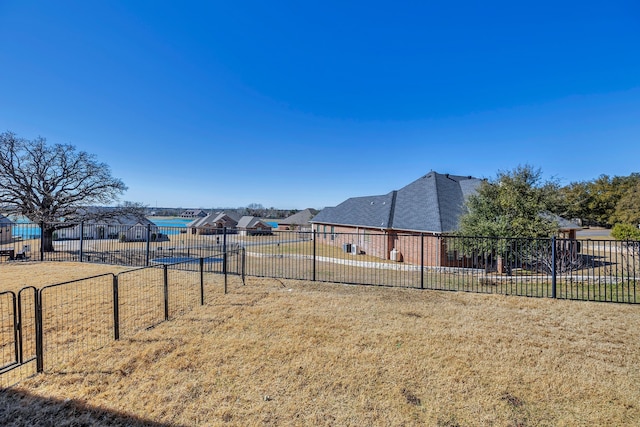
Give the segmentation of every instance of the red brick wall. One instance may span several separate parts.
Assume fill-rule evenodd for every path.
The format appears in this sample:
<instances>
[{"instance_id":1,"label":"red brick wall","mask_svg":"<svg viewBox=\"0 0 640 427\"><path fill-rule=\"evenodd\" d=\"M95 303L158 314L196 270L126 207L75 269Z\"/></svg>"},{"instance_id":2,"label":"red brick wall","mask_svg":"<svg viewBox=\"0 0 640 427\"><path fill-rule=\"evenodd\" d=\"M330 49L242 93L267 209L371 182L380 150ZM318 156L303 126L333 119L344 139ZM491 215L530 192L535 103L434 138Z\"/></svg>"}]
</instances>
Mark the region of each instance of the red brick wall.
<instances>
[{"instance_id":1,"label":"red brick wall","mask_svg":"<svg viewBox=\"0 0 640 427\"><path fill-rule=\"evenodd\" d=\"M419 233L405 233L356 227L334 226L319 224L314 224L313 228L316 232L316 237L319 243L333 245L340 248L345 244L357 244L359 250L366 254L388 260L392 249L399 250L402 261L420 266L421 258L421 238ZM447 266L447 256L443 241L440 237L429 234L424 234L424 266Z\"/></svg>"}]
</instances>

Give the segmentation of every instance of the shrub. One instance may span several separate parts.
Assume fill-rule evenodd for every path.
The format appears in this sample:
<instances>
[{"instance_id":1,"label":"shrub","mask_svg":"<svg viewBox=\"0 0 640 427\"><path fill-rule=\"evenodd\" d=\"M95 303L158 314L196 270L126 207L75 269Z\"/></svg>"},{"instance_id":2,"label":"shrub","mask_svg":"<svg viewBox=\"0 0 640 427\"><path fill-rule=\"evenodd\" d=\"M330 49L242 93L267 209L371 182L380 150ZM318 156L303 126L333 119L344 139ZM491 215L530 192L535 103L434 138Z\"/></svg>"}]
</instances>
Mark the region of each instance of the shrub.
<instances>
[{"instance_id":1,"label":"shrub","mask_svg":"<svg viewBox=\"0 0 640 427\"><path fill-rule=\"evenodd\" d=\"M635 241L640 240L640 229L632 224L623 224L619 223L614 225L611 234L615 239L620 240L633 240Z\"/></svg>"}]
</instances>

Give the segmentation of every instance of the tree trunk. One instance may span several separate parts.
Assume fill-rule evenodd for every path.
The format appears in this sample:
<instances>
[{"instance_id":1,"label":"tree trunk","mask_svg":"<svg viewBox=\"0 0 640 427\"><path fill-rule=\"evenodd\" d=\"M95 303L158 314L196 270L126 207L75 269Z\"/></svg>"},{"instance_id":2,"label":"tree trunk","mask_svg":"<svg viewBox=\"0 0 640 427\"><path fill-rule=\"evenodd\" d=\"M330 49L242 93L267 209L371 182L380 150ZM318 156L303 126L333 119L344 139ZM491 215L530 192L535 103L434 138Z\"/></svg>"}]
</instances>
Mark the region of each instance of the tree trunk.
<instances>
[{"instance_id":1,"label":"tree trunk","mask_svg":"<svg viewBox=\"0 0 640 427\"><path fill-rule=\"evenodd\" d=\"M54 252L55 250L53 244L53 235L55 231L55 229L46 225L43 227L42 234L42 243L44 252Z\"/></svg>"}]
</instances>

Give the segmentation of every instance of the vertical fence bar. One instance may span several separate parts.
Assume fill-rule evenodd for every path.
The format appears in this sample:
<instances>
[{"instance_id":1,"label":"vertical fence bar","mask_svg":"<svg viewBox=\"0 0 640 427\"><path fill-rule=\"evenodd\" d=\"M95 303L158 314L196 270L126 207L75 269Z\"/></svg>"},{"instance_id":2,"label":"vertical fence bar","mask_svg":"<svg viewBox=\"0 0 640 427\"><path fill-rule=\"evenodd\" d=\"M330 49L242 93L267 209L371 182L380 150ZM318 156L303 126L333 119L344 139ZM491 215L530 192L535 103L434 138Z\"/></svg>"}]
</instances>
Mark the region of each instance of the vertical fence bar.
<instances>
[{"instance_id":1,"label":"vertical fence bar","mask_svg":"<svg viewBox=\"0 0 640 427\"><path fill-rule=\"evenodd\" d=\"M41 230L40 243L40 261L43 261L44 259L44 222L41 222L40 225Z\"/></svg>"},{"instance_id":2,"label":"vertical fence bar","mask_svg":"<svg viewBox=\"0 0 640 427\"><path fill-rule=\"evenodd\" d=\"M228 259L227 248L227 228L223 226L223 264L224 286L224 294L227 294L227 284L228 279L227 274L227 263Z\"/></svg>"},{"instance_id":3,"label":"vertical fence bar","mask_svg":"<svg viewBox=\"0 0 640 427\"><path fill-rule=\"evenodd\" d=\"M200 282L200 293L201 305L204 305L205 301L204 300L204 258L200 256L199 262Z\"/></svg>"},{"instance_id":4,"label":"vertical fence bar","mask_svg":"<svg viewBox=\"0 0 640 427\"><path fill-rule=\"evenodd\" d=\"M312 281L316 281L316 253L317 235L317 231L314 229L312 233L313 243L313 252L312 263L313 261L312 268Z\"/></svg>"},{"instance_id":5,"label":"vertical fence bar","mask_svg":"<svg viewBox=\"0 0 640 427\"><path fill-rule=\"evenodd\" d=\"M84 222L81 222L80 225L79 247L79 256L80 262L83 262L83 247L84 227Z\"/></svg>"},{"instance_id":6,"label":"vertical fence bar","mask_svg":"<svg viewBox=\"0 0 640 427\"><path fill-rule=\"evenodd\" d=\"M163 264L163 281L164 303L164 318L165 320L169 320L169 299L168 276L168 269L167 264Z\"/></svg>"},{"instance_id":7,"label":"vertical fence bar","mask_svg":"<svg viewBox=\"0 0 640 427\"><path fill-rule=\"evenodd\" d=\"M41 290L36 291L35 323L36 341L36 370L39 374L44 371L44 351L42 309L42 301Z\"/></svg>"},{"instance_id":8,"label":"vertical fence bar","mask_svg":"<svg viewBox=\"0 0 640 427\"><path fill-rule=\"evenodd\" d=\"M146 249L145 262L145 266L149 266L150 252L150 246L151 228L151 224L147 224L146 237Z\"/></svg>"},{"instance_id":9,"label":"vertical fence bar","mask_svg":"<svg viewBox=\"0 0 640 427\"><path fill-rule=\"evenodd\" d=\"M246 250L243 246L241 249L242 257L242 261L241 265L242 271L241 269L242 284L245 285L245 279L246 259Z\"/></svg>"},{"instance_id":10,"label":"vertical fence bar","mask_svg":"<svg viewBox=\"0 0 640 427\"><path fill-rule=\"evenodd\" d=\"M556 238L554 235L551 240L551 245L552 245L551 249L552 265L552 298L556 298L557 296L557 286L556 263Z\"/></svg>"},{"instance_id":11,"label":"vertical fence bar","mask_svg":"<svg viewBox=\"0 0 640 427\"><path fill-rule=\"evenodd\" d=\"M422 233L421 232L420 239L420 289L424 289L424 234Z\"/></svg>"},{"instance_id":12,"label":"vertical fence bar","mask_svg":"<svg viewBox=\"0 0 640 427\"><path fill-rule=\"evenodd\" d=\"M118 279L118 275L113 275L113 310L114 332L114 339L119 341L120 334L119 327L120 323L119 318L119 298Z\"/></svg>"}]
</instances>

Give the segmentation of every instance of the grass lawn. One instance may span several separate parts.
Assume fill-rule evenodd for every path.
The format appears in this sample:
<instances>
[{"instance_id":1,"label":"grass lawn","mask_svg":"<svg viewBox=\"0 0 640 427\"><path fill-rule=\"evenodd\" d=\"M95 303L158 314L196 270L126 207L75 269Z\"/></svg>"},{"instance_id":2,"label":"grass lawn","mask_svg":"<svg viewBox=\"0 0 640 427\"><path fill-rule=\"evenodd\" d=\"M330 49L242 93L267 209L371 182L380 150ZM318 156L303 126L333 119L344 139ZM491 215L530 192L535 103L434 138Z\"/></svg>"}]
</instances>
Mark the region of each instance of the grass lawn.
<instances>
[{"instance_id":1,"label":"grass lawn","mask_svg":"<svg viewBox=\"0 0 640 427\"><path fill-rule=\"evenodd\" d=\"M66 361L63 365L0 392L0 425L113 425L200 426L223 425L364 425L505 426L640 425L640 307L636 306L461 293L324 284L310 282L248 278L246 287L235 282L227 295L212 292L206 303L174 319ZM42 267L52 274L52 264L24 264L21 273L24 281L39 274ZM3 288L9 275L4 265L0 269Z\"/></svg>"}]
</instances>

